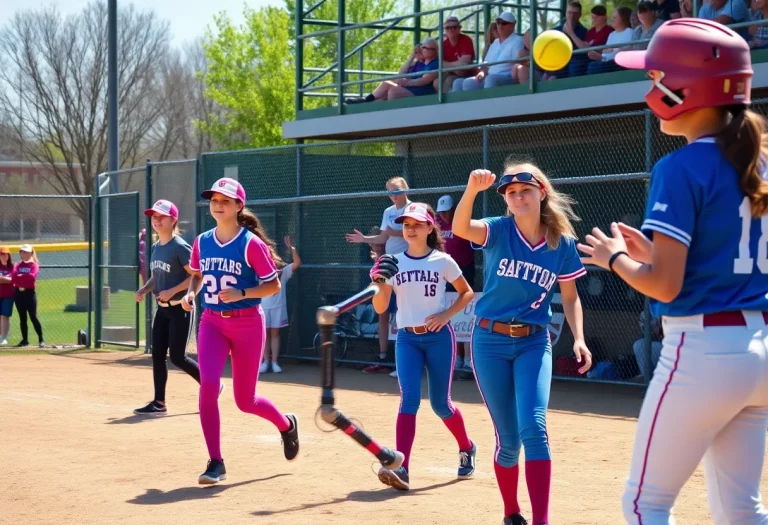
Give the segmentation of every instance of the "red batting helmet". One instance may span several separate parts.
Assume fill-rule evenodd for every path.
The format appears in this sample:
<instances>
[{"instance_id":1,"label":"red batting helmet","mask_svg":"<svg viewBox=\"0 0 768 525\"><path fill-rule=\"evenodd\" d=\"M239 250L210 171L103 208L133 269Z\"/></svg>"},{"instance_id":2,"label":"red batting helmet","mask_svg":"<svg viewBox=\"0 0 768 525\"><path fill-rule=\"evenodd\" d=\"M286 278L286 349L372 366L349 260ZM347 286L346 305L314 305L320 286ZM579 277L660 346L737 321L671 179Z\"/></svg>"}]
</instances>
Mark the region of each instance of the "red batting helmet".
<instances>
[{"instance_id":1,"label":"red batting helmet","mask_svg":"<svg viewBox=\"0 0 768 525\"><path fill-rule=\"evenodd\" d=\"M652 37L647 50L618 52L615 58L616 63L625 68L652 70L653 86L645 98L650 109L662 120L673 119L690 110L708 107L746 104L750 102L751 82L753 74L749 46L743 38L732 30L716 22L703 19L683 18L668 21L661 25Z\"/></svg>"}]
</instances>

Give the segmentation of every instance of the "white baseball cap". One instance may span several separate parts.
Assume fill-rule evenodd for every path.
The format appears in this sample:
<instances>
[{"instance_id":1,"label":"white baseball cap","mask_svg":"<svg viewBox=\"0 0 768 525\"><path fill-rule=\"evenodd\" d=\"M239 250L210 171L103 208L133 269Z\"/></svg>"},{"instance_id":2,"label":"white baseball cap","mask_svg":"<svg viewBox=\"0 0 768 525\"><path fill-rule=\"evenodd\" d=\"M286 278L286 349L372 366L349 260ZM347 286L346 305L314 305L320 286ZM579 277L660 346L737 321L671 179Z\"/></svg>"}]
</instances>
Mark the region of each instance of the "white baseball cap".
<instances>
[{"instance_id":1,"label":"white baseball cap","mask_svg":"<svg viewBox=\"0 0 768 525\"><path fill-rule=\"evenodd\" d=\"M514 14L510 11L504 11L498 16L497 16L496 20L502 20L509 23L516 23L516 18Z\"/></svg>"},{"instance_id":2,"label":"white baseball cap","mask_svg":"<svg viewBox=\"0 0 768 525\"><path fill-rule=\"evenodd\" d=\"M33 247L29 244L24 244L20 246L19 251L21 252L32 253L33 251Z\"/></svg>"},{"instance_id":3,"label":"white baseball cap","mask_svg":"<svg viewBox=\"0 0 768 525\"><path fill-rule=\"evenodd\" d=\"M441 212L448 211L452 209L454 205L452 197L449 195L443 195L438 201L436 209L436 212Z\"/></svg>"}]
</instances>

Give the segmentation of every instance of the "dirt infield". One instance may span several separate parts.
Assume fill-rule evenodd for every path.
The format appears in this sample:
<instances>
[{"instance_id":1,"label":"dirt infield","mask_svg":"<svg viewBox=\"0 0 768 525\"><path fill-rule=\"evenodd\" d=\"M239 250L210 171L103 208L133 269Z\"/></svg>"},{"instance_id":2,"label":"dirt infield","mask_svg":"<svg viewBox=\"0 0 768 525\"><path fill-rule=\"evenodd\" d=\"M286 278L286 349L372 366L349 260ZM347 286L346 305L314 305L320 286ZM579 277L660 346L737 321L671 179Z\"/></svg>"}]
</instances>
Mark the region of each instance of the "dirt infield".
<instances>
[{"instance_id":1,"label":"dirt infield","mask_svg":"<svg viewBox=\"0 0 768 525\"><path fill-rule=\"evenodd\" d=\"M372 471L373 458L343 434L321 432L312 422L319 399L317 367L286 363L283 375L264 375L259 389L285 411L294 411L300 416L302 449L298 462L284 461L278 433L266 422L238 411L233 402L229 369L226 374L227 389L221 399L223 444L229 480L206 490L196 484L207 458L197 412L196 384L182 373L173 370L168 385L169 416L145 420L132 415L132 410L151 398L150 358L140 354L118 352L0 357L0 436L5 463L0 522L11 524L178 524L201 523L322 524L499 524L503 513L493 476L492 460L494 436L490 420L473 382L454 382L453 398L463 412L470 434L479 447L477 472L472 480L456 481L457 452L451 436L431 410L426 399L422 402L411 466L412 491L404 494L382 486ZM554 456L552 525L614 525L623 523L620 505L642 393L640 389L555 382L548 425ZM385 375L372 376L344 369L338 371L337 404L382 442L394 445L394 421L398 404L397 381ZM710 523L701 468L682 492L676 511L679 525ZM521 478L521 502L528 517L530 510L524 482Z\"/></svg>"}]
</instances>

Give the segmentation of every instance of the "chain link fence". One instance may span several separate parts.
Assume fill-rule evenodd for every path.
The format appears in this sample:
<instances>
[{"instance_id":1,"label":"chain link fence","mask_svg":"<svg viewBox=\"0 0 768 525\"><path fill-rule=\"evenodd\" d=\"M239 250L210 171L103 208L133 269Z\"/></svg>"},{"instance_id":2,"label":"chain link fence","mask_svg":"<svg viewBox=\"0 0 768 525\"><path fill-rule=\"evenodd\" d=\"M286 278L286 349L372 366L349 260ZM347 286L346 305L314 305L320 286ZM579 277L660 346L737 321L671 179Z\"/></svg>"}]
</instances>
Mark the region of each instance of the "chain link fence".
<instances>
[{"instance_id":1,"label":"chain link fence","mask_svg":"<svg viewBox=\"0 0 768 525\"><path fill-rule=\"evenodd\" d=\"M79 330L91 334L91 313L92 309L91 284L91 196L15 195L0 195L0 245L9 248L11 263L21 262L19 250L22 245L29 244L33 247L40 266L35 285L37 300L37 315L42 327L45 342L48 347L61 348L70 348L85 342L78 336ZM22 341L18 309L12 309L10 319L10 330L7 336L7 345L12 346ZM38 341L32 323L28 322L29 342L33 345ZM0 340L6 339L5 334L0 334Z\"/></svg>"}]
</instances>

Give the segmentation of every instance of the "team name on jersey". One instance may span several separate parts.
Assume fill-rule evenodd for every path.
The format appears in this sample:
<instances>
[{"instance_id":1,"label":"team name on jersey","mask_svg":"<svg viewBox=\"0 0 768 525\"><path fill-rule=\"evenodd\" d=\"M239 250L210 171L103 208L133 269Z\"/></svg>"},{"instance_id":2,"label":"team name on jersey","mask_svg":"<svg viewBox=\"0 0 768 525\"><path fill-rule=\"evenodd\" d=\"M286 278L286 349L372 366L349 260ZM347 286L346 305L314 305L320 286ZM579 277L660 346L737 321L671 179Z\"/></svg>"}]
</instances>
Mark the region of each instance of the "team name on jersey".
<instances>
[{"instance_id":1,"label":"team name on jersey","mask_svg":"<svg viewBox=\"0 0 768 525\"><path fill-rule=\"evenodd\" d=\"M450 239L454 238L454 234L453 234L452 230L444 231L446 230L442 231L442 235L444 239Z\"/></svg>"},{"instance_id":2,"label":"team name on jersey","mask_svg":"<svg viewBox=\"0 0 768 525\"><path fill-rule=\"evenodd\" d=\"M172 272L171 271L171 267L169 263L160 260L156 260L151 262L150 267L151 271L158 270L168 273Z\"/></svg>"},{"instance_id":3,"label":"team name on jersey","mask_svg":"<svg viewBox=\"0 0 768 525\"><path fill-rule=\"evenodd\" d=\"M557 275L542 267L533 263L512 259L502 258L499 262L498 268L496 275L503 277L521 279L535 283L549 291L557 280Z\"/></svg>"},{"instance_id":4,"label":"team name on jersey","mask_svg":"<svg viewBox=\"0 0 768 525\"><path fill-rule=\"evenodd\" d=\"M18 269L18 273L21 274L26 274L31 273L32 268L30 267L19 267Z\"/></svg>"},{"instance_id":5,"label":"team name on jersey","mask_svg":"<svg viewBox=\"0 0 768 525\"><path fill-rule=\"evenodd\" d=\"M396 274L396 284L399 285L411 282L419 282L440 283L440 275L438 272L430 270L409 270L407 271Z\"/></svg>"},{"instance_id":6,"label":"team name on jersey","mask_svg":"<svg viewBox=\"0 0 768 525\"><path fill-rule=\"evenodd\" d=\"M242 271L242 262L220 257L210 257L200 259L200 272L213 271L217 271L237 275L241 275Z\"/></svg>"}]
</instances>

